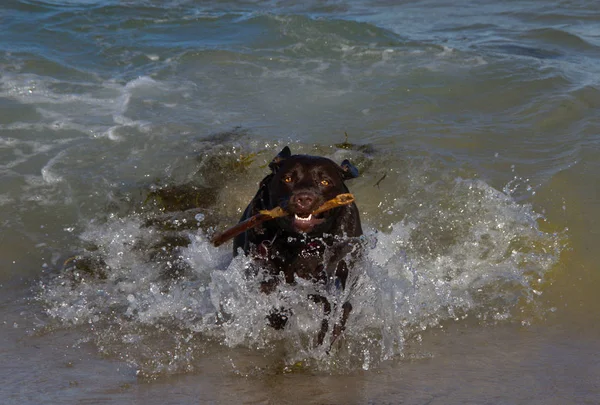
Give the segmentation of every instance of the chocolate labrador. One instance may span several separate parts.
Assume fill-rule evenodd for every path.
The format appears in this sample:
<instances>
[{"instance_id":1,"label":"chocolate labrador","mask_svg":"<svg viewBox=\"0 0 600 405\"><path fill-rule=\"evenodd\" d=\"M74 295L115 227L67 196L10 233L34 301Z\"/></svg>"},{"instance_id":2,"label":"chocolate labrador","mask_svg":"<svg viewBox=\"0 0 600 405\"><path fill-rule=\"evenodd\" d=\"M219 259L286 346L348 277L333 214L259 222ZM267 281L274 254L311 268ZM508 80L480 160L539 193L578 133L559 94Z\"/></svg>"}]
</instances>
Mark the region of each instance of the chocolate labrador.
<instances>
[{"instance_id":1,"label":"chocolate labrador","mask_svg":"<svg viewBox=\"0 0 600 405\"><path fill-rule=\"evenodd\" d=\"M310 214L324 202L340 194L349 192L344 181L358 176L358 170L346 159L339 165L327 158L307 155L293 155L287 146L268 164L271 171L260 183L259 190L246 209L240 222L257 214L261 210L270 210L280 205L289 215L266 222L237 236L234 241L234 256L240 248L254 259L255 269L266 269L266 278L261 285L261 291L267 294L273 292L283 276L286 283L293 284L296 276L322 284L328 291L346 288L350 261L356 260L359 253L359 237L362 233L358 209L354 203L327 211L317 215ZM332 309L328 299L320 295L312 295L308 297L323 306L325 315L317 339L318 344L322 344L328 330L328 317ZM342 315L332 330L331 345L343 331L352 306L348 301L342 305ZM282 329L292 311L283 308L274 310L267 318L272 327Z\"/></svg>"}]
</instances>

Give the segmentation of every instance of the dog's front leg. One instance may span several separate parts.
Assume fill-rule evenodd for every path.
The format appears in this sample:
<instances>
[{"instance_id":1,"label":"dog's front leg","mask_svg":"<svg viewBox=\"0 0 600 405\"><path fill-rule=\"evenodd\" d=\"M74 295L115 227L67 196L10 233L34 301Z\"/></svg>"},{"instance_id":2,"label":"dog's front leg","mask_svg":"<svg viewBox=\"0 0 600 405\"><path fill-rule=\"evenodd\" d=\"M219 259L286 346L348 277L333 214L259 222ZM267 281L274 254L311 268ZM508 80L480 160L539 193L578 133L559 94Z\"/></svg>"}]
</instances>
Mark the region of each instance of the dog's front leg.
<instances>
[{"instance_id":1,"label":"dog's front leg","mask_svg":"<svg viewBox=\"0 0 600 405\"><path fill-rule=\"evenodd\" d=\"M281 281L281 277L275 274L275 269L271 263L261 258L256 258L253 263L254 275L256 276L261 271L264 278L260 283L260 292L264 294L268 295L274 292ZM278 308L274 307L266 317L269 325L275 329L280 330L285 327L293 311L282 307Z\"/></svg>"},{"instance_id":2,"label":"dog's front leg","mask_svg":"<svg viewBox=\"0 0 600 405\"><path fill-rule=\"evenodd\" d=\"M292 311L283 307L278 308L273 308L269 314L266 318L269 323L269 325L275 329L280 330L284 328L287 323L289 318L292 314ZM261 281L260 289L262 293L266 294L270 294L274 292L280 281L279 277L272 277L267 280L262 282Z\"/></svg>"},{"instance_id":3,"label":"dog's front leg","mask_svg":"<svg viewBox=\"0 0 600 405\"><path fill-rule=\"evenodd\" d=\"M352 305L347 300L342 306L342 314L340 320L334 324L329 349L330 349L338 338L343 332L350 313L352 310ZM346 284L349 273L349 270L345 260L342 260L337 263L335 274L335 280L334 284L336 289L346 290Z\"/></svg>"},{"instance_id":4,"label":"dog's front leg","mask_svg":"<svg viewBox=\"0 0 600 405\"><path fill-rule=\"evenodd\" d=\"M331 305L327 299L323 296L314 294L310 294L308 297L314 302L318 304L322 304L324 312L324 317L321 323L321 328L317 336L317 345L322 345L329 326L328 317L331 312Z\"/></svg>"},{"instance_id":5,"label":"dog's front leg","mask_svg":"<svg viewBox=\"0 0 600 405\"><path fill-rule=\"evenodd\" d=\"M325 297L318 295L310 295L309 297L316 303L323 304L324 317L321 323L321 327L317 337L317 345L323 345L325 337L328 331L329 323L328 318L331 313L331 305ZM342 306L342 315L340 321L335 323L333 329L328 351L329 351L337 339L345 329L345 325L353 306L349 302L345 302Z\"/></svg>"},{"instance_id":6,"label":"dog's front leg","mask_svg":"<svg viewBox=\"0 0 600 405\"><path fill-rule=\"evenodd\" d=\"M340 322L335 324L333 328L331 341L330 344L330 349L334 343L344 330L347 320L352 309L352 305L347 300L342 306L342 311L343 309L342 316Z\"/></svg>"}]
</instances>

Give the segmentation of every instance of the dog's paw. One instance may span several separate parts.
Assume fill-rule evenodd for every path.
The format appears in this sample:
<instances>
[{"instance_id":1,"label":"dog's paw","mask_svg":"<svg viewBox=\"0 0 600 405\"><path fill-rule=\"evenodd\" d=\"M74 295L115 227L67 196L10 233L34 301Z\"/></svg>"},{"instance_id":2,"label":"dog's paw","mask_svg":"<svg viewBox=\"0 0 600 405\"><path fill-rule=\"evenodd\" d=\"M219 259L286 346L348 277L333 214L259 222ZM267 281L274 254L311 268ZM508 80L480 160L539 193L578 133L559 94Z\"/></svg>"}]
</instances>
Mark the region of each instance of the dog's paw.
<instances>
[{"instance_id":1,"label":"dog's paw","mask_svg":"<svg viewBox=\"0 0 600 405\"><path fill-rule=\"evenodd\" d=\"M275 329L280 330L284 328L288 320L292 313L290 309L280 308L278 309L273 309L270 314L265 318L269 321L269 325Z\"/></svg>"}]
</instances>

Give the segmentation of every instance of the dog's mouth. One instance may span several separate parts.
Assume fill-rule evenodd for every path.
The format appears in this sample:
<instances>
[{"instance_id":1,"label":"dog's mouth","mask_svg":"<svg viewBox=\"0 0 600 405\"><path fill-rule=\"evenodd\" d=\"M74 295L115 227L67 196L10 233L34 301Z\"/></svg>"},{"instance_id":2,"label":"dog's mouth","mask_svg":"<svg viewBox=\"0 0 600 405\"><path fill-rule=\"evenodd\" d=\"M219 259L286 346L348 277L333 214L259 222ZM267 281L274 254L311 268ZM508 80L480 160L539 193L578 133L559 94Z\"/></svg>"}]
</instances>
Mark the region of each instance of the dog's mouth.
<instances>
[{"instance_id":1,"label":"dog's mouth","mask_svg":"<svg viewBox=\"0 0 600 405\"><path fill-rule=\"evenodd\" d=\"M300 214L296 213L293 217L292 222L292 227L296 230L300 232L308 233L316 226L324 222L326 220L323 218L318 218L317 216L310 214Z\"/></svg>"}]
</instances>

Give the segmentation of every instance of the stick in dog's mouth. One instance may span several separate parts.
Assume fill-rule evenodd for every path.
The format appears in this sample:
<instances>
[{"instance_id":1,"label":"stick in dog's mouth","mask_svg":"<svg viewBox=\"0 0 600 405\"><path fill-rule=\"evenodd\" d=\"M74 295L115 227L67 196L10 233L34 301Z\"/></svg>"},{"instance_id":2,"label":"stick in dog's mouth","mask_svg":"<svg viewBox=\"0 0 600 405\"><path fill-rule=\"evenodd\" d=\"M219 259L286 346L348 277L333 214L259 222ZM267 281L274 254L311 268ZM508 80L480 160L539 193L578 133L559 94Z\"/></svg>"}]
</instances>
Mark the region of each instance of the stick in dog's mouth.
<instances>
[{"instance_id":1,"label":"stick in dog's mouth","mask_svg":"<svg viewBox=\"0 0 600 405\"><path fill-rule=\"evenodd\" d=\"M231 239L247 230L255 227L263 222L277 218L289 215L289 213L279 206L271 210L262 210L257 214L220 233L216 234L211 240L212 244L216 247ZM335 198L327 201L306 217L304 218L295 215L295 219L301 221L310 221L313 216L338 207L350 204L355 201L354 195L350 193L338 194Z\"/></svg>"}]
</instances>

